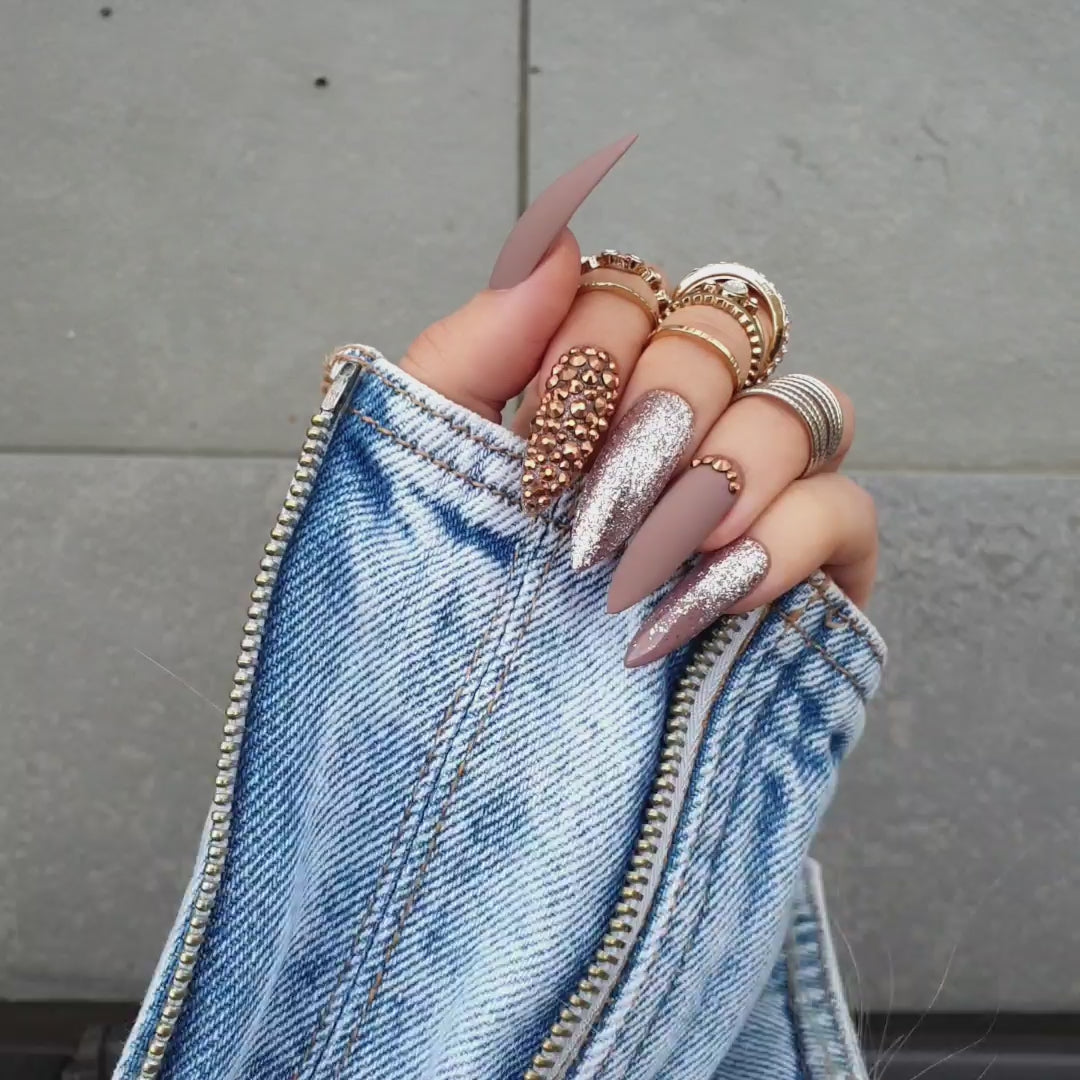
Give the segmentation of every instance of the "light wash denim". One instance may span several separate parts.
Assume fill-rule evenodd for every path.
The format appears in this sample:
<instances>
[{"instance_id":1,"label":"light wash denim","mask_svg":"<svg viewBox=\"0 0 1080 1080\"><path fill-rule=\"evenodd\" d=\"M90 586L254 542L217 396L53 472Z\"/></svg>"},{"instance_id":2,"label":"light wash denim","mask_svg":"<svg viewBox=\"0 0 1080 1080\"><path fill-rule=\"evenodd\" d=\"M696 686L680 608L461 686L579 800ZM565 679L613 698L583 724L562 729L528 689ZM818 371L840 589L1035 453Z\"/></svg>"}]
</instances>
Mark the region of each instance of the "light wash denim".
<instances>
[{"instance_id":1,"label":"light wash denim","mask_svg":"<svg viewBox=\"0 0 1080 1080\"><path fill-rule=\"evenodd\" d=\"M274 587L238 772L228 861L190 991L158 1074L168 1080L508 1080L521 1077L592 959L614 909L654 776L669 697L693 647L635 672L622 667L623 650L656 597L616 616L604 613L610 566L575 575L568 560L566 499L542 520L528 521L517 506L522 442L380 361L364 363ZM712 702L674 840L645 929L571 1073L575 1080L821 1080L864 1075L835 971L818 876L806 853L879 679L884 649L875 631L836 589L818 578L792 591L766 614ZM134 1080L140 1071L177 956L193 889L187 895L116 1076Z\"/></svg>"}]
</instances>

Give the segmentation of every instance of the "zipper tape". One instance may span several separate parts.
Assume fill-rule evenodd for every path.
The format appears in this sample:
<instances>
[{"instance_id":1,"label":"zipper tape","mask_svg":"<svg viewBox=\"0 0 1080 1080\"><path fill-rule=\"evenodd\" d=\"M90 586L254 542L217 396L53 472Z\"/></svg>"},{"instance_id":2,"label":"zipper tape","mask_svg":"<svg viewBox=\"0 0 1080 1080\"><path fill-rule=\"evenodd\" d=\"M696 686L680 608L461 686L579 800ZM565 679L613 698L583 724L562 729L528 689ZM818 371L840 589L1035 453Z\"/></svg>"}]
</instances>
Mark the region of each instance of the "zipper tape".
<instances>
[{"instance_id":1,"label":"zipper tape","mask_svg":"<svg viewBox=\"0 0 1080 1080\"><path fill-rule=\"evenodd\" d=\"M760 608L748 614L722 617L702 640L676 686L667 715L656 776L644 811L643 820L611 919L589 966L523 1075L525 1080L562 1080L576 1062L610 1000L643 931L665 868L713 703L736 662L767 613L768 608Z\"/></svg>"},{"instance_id":2,"label":"zipper tape","mask_svg":"<svg viewBox=\"0 0 1080 1080\"><path fill-rule=\"evenodd\" d=\"M352 345L336 351L330 367L331 382L318 412L312 417L288 490L264 550L250 599L220 746L203 863L197 874L190 911L182 933L181 945L138 1075L142 1080L154 1080L162 1070L165 1054L191 987L195 968L219 890L228 852L236 772L272 594L286 550L308 501L331 438L344 406L349 401L362 369L359 361L381 360L381 354L367 346Z\"/></svg>"}]
</instances>

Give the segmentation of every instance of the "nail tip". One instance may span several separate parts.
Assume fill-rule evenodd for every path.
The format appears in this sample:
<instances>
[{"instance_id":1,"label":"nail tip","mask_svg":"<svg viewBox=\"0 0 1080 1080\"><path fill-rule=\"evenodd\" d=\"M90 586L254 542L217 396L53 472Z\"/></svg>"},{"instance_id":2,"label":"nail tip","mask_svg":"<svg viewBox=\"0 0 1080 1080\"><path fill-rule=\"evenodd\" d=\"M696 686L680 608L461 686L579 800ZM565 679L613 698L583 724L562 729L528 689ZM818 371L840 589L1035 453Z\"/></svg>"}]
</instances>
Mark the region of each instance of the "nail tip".
<instances>
[{"instance_id":1,"label":"nail tip","mask_svg":"<svg viewBox=\"0 0 1080 1080\"><path fill-rule=\"evenodd\" d=\"M591 568L595 564L595 560L590 559L588 553L575 552L572 548L570 556L570 561L571 567L574 572L579 573Z\"/></svg>"},{"instance_id":2,"label":"nail tip","mask_svg":"<svg viewBox=\"0 0 1080 1080\"><path fill-rule=\"evenodd\" d=\"M592 568L606 561L614 554L614 550L602 544L587 541L576 527L571 537L570 558L572 569L577 572L582 572Z\"/></svg>"},{"instance_id":3,"label":"nail tip","mask_svg":"<svg viewBox=\"0 0 1080 1080\"><path fill-rule=\"evenodd\" d=\"M624 137L596 152L557 178L534 199L518 219L500 250L488 283L488 289L505 290L520 284L530 276L583 202L639 137L635 133Z\"/></svg>"}]
</instances>

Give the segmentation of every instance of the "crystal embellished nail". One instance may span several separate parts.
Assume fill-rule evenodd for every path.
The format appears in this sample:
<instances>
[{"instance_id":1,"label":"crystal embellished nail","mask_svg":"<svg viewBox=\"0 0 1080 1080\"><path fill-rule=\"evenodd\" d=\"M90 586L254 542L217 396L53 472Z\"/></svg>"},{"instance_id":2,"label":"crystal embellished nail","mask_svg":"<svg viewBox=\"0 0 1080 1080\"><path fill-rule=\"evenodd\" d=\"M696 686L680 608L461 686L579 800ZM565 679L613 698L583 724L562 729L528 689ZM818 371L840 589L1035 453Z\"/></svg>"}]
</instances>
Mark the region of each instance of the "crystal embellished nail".
<instances>
[{"instance_id":1,"label":"crystal embellished nail","mask_svg":"<svg viewBox=\"0 0 1080 1080\"><path fill-rule=\"evenodd\" d=\"M642 522L659 496L690 443L694 426L693 410L682 397L669 391L653 391L643 396L629 411L615 429L586 476L576 511L571 540L571 562L575 570L583 570L611 557Z\"/></svg>"},{"instance_id":2,"label":"crystal embellished nail","mask_svg":"<svg viewBox=\"0 0 1080 1080\"><path fill-rule=\"evenodd\" d=\"M536 413L531 422L522 475L522 506L527 515L535 516L556 501L584 472L595 452L601 434L607 430L619 393L619 379L615 363L604 350L589 346L570 348L555 364L548 379Z\"/></svg>"},{"instance_id":3,"label":"crystal embellished nail","mask_svg":"<svg viewBox=\"0 0 1080 1080\"><path fill-rule=\"evenodd\" d=\"M627 667L637 667L659 659L688 642L752 591L766 576L769 566L769 557L765 548L753 539L743 538L705 557L659 606L642 626L628 648L624 661Z\"/></svg>"},{"instance_id":4,"label":"crystal embellished nail","mask_svg":"<svg viewBox=\"0 0 1080 1080\"><path fill-rule=\"evenodd\" d=\"M742 489L741 471L732 460L720 455L708 455L694 460L691 467L668 489L630 541L613 575L608 598L608 612L615 613L632 606L666 582L699 547L721 521L731 512Z\"/></svg>"}]
</instances>

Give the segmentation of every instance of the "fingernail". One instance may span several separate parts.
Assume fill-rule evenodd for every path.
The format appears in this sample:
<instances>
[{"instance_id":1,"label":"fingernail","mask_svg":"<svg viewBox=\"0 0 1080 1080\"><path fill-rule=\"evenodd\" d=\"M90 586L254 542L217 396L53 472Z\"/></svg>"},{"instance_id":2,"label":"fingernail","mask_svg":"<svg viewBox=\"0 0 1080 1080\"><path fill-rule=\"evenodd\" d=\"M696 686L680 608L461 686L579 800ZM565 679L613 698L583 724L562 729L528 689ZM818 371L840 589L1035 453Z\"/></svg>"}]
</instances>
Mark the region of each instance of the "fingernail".
<instances>
[{"instance_id":1,"label":"fingernail","mask_svg":"<svg viewBox=\"0 0 1080 1080\"><path fill-rule=\"evenodd\" d=\"M732 511L742 486L740 470L729 459L719 456L707 456L694 461L691 468L673 484L646 519L629 543L613 575L608 598L608 613L619 612L635 604L666 582L695 551L712 531Z\"/></svg>"},{"instance_id":2,"label":"fingernail","mask_svg":"<svg viewBox=\"0 0 1080 1080\"><path fill-rule=\"evenodd\" d=\"M522 475L522 506L527 515L536 515L549 506L565 492L587 468L602 432L606 430L618 396L619 378L615 364L606 352L597 347L573 347L556 362L548 379L536 413L531 422Z\"/></svg>"},{"instance_id":3,"label":"fingernail","mask_svg":"<svg viewBox=\"0 0 1080 1080\"><path fill-rule=\"evenodd\" d=\"M765 578L769 565L769 556L764 547L753 539L744 538L704 558L662 603L642 626L628 648L624 661L627 667L637 667L659 659L688 642L753 590Z\"/></svg>"},{"instance_id":4,"label":"fingernail","mask_svg":"<svg viewBox=\"0 0 1080 1080\"><path fill-rule=\"evenodd\" d=\"M667 391L653 391L643 396L620 422L586 476L576 512L571 541L571 563L575 570L583 570L611 557L642 522L677 466L691 439L694 425L693 410L681 396Z\"/></svg>"},{"instance_id":5,"label":"fingernail","mask_svg":"<svg viewBox=\"0 0 1080 1080\"><path fill-rule=\"evenodd\" d=\"M637 139L637 135L630 135L599 151L554 181L528 206L511 231L498 256L489 283L490 289L509 289L528 278L589 194Z\"/></svg>"}]
</instances>

